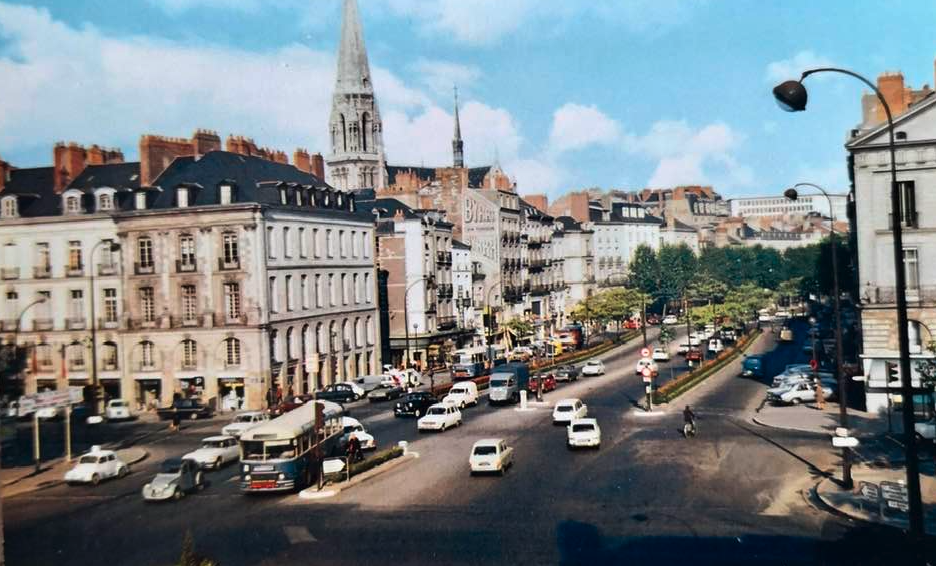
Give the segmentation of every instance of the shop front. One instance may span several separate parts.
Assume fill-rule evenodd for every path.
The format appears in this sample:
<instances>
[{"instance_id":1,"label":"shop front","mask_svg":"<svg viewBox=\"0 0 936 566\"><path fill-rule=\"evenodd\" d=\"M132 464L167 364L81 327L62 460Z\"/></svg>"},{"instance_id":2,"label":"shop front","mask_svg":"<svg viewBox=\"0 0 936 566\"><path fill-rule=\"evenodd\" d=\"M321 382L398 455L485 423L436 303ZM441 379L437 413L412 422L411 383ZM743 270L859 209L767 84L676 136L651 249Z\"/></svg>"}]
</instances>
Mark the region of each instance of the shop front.
<instances>
[{"instance_id":1,"label":"shop front","mask_svg":"<svg viewBox=\"0 0 936 566\"><path fill-rule=\"evenodd\" d=\"M136 378L136 385L135 400L138 410L154 410L162 404L161 398L162 392L162 378L146 377L148 378Z\"/></svg>"},{"instance_id":2,"label":"shop front","mask_svg":"<svg viewBox=\"0 0 936 566\"><path fill-rule=\"evenodd\" d=\"M101 378L99 381L103 394L103 398L105 403L110 400L115 399L122 399L121 379L107 378L108 379Z\"/></svg>"},{"instance_id":3,"label":"shop front","mask_svg":"<svg viewBox=\"0 0 936 566\"><path fill-rule=\"evenodd\" d=\"M178 388L177 392L180 393L182 398L191 399L197 399L202 401L206 401L205 396L205 381L203 376L178 377Z\"/></svg>"},{"instance_id":4,"label":"shop front","mask_svg":"<svg viewBox=\"0 0 936 566\"><path fill-rule=\"evenodd\" d=\"M242 377L220 377L218 380L218 405L217 410L220 412L232 412L242 410L245 405L245 397L246 393L245 386L245 379Z\"/></svg>"}]
</instances>

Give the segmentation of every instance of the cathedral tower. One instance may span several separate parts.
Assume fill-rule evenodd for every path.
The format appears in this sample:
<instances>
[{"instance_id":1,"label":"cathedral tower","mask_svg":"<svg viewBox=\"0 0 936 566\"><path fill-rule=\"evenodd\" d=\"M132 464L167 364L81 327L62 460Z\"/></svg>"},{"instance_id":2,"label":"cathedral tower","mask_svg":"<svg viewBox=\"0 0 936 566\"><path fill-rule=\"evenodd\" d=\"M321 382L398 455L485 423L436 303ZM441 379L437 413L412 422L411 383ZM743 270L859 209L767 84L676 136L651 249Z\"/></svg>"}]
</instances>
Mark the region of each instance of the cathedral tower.
<instances>
[{"instance_id":1,"label":"cathedral tower","mask_svg":"<svg viewBox=\"0 0 936 566\"><path fill-rule=\"evenodd\" d=\"M456 86L455 91L455 106L454 110L455 124L454 136L452 144L453 148L453 166L456 168L464 168L464 143L461 136L460 119L459 115L458 96L458 91Z\"/></svg>"},{"instance_id":2,"label":"cathedral tower","mask_svg":"<svg viewBox=\"0 0 936 566\"><path fill-rule=\"evenodd\" d=\"M330 120L331 153L326 160L328 167L327 182L340 190L352 190L364 188L383 188L386 184L386 173L382 132L382 124L372 82L356 0L344 0L343 21L338 56L336 80Z\"/></svg>"}]
</instances>

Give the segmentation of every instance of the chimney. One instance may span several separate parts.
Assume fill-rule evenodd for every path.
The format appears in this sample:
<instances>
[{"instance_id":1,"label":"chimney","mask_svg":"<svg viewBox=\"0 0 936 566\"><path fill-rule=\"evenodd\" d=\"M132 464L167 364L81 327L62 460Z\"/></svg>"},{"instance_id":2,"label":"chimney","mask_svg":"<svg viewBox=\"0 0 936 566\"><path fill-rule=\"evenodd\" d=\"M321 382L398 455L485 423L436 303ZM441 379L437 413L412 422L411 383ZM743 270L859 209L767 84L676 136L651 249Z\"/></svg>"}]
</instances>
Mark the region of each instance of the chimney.
<instances>
[{"instance_id":1,"label":"chimney","mask_svg":"<svg viewBox=\"0 0 936 566\"><path fill-rule=\"evenodd\" d=\"M275 151L271 152L271 157L274 162L282 164L288 164L288 156L284 151L280 150Z\"/></svg>"},{"instance_id":2,"label":"chimney","mask_svg":"<svg viewBox=\"0 0 936 566\"><path fill-rule=\"evenodd\" d=\"M217 151L221 150L221 141L217 132L205 129L197 129L192 138L192 143L195 156L200 157L212 151Z\"/></svg>"},{"instance_id":3,"label":"chimney","mask_svg":"<svg viewBox=\"0 0 936 566\"><path fill-rule=\"evenodd\" d=\"M895 117L905 112L908 107L908 98L902 73L898 72L896 73L885 73L879 76L877 81L878 87L887 103L890 107L892 114ZM886 121L886 115L883 106L879 106L877 116L879 123Z\"/></svg>"},{"instance_id":4,"label":"chimney","mask_svg":"<svg viewBox=\"0 0 936 566\"><path fill-rule=\"evenodd\" d=\"M140 183L144 186L150 185L157 179L159 175L167 169L174 159L178 157L194 155L193 141L181 138L173 138L154 135L142 135L140 141L139 149L140 167Z\"/></svg>"},{"instance_id":5,"label":"chimney","mask_svg":"<svg viewBox=\"0 0 936 566\"><path fill-rule=\"evenodd\" d=\"M536 208L540 211L545 213L548 209L548 197L545 195L540 194L536 195L529 195L523 198L531 205Z\"/></svg>"},{"instance_id":6,"label":"chimney","mask_svg":"<svg viewBox=\"0 0 936 566\"><path fill-rule=\"evenodd\" d=\"M62 192L67 185L73 180L83 171L87 164L87 152L83 147L72 141L67 145L59 141L55 146L53 152L54 169L53 173L54 181L54 189L57 194Z\"/></svg>"},{"instance_id":7,"label":"chimney","mask_svg":"<svg viewBox=\"0 0 936 566\"><path fill-rule=\"evenodd\" d=\"M309 153L304 148L298 148L294 153L293 158L293 162L296 168L303 172L310 173L312 172L311 167L311 162Z\"/></svg>"},{"instance_id":8,"label":"chimney","mask_svg":"<svg viewBox=\"0 0 936 566\"><path fill-rule=\"evenodd\" d=\"M101 147L94 143L87 151L87 165L102 165L105 163L105 159L104 152Z\"/></svg>"},{"instance_id":9,"label":"chimney","mask_svg":"<svg viewBox=\"0 0 936 566\"><path fill-rule=\"evenodd\" d=\"M310 159L311 165L311 173L319 179L324 180L325 178L325 172L324 161L323 157L321 153L316 153L311 155Z\"/></svg>"},{"instance_id":10,"label":"chimney","mask_svg":"<svg viewBox=\"0 0 936 566\"><path fill-rule=\"evenodd\" d=\"M4 161L0 157L0 194L5 189L5 185L9 180L10 173L12 169L9 163Z\"/></svg>"}]
</instances>

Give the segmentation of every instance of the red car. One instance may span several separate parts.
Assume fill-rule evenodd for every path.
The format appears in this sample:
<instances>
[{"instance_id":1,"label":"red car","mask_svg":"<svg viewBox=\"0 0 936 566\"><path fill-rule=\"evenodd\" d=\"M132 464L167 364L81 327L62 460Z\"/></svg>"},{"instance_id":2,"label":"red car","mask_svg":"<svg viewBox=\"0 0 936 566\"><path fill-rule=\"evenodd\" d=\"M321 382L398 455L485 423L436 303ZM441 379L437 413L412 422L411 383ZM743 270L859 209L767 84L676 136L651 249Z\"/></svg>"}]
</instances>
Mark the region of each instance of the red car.
<instances>
[{"instance_id":1,"label":"red car","mask_svg":"<svg viewBox=\"0 0 936 566\"><path fill-rule=\"evenodd\" d=\"M686 358L687 362L699 362L703 361L703 355L702 350L696 347L692 347L686 354Z\"/></svg>"},{"instance_id":2,"label":"red car","mask_svg":"<svg viewBox=\"0 0 936 566\"><path fill-rule=\"evenodd\" d=\"M650 325L658 325L661 323L661 319L658 315L654 314L648 314L647 317L647 324Z\"/></svg>"},{"instance_id":3,"label":"red car","mask_svg":"<svg viewBox=\"0 0 936 566\"><path fill-rule=\"evenodd\" d=\"M557 386L555 376L551 374L539 374L541 375L530 376L528 384L528 391L534 394L537 392L539 381L542 380L543 386L543 392L547 392L555 390Z\"/></svg>"}]
</instances>

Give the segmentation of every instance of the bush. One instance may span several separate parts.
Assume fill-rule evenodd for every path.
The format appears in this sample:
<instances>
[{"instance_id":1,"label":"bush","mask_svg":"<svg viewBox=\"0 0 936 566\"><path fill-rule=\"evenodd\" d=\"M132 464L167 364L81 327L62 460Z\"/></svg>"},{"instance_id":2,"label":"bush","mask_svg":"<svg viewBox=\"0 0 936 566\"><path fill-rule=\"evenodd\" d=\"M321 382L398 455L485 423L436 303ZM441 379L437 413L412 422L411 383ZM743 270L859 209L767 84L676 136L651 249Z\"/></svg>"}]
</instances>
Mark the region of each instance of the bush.
<instances>
[{"instance_id":1,"label":"bush","mask_svg":"<svg viewBox=\"0 0 936 566\"><path fill-rule=\"evenodd\" d=\"M362 462L352 464L350 470L352 477L365 472L403 455L403 449L398 446L393 447L377 453Z\"/></svg>"}]
</instances>

